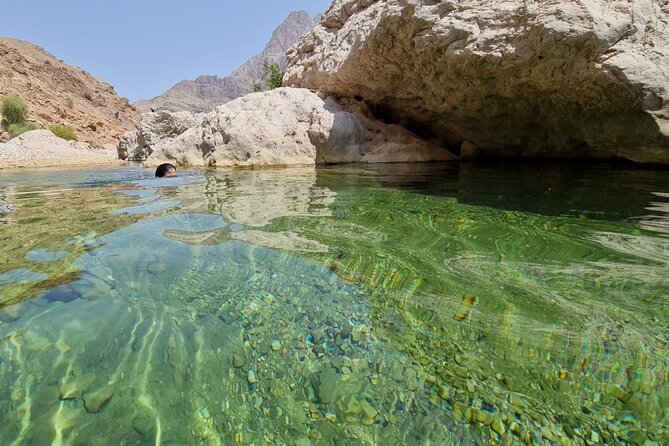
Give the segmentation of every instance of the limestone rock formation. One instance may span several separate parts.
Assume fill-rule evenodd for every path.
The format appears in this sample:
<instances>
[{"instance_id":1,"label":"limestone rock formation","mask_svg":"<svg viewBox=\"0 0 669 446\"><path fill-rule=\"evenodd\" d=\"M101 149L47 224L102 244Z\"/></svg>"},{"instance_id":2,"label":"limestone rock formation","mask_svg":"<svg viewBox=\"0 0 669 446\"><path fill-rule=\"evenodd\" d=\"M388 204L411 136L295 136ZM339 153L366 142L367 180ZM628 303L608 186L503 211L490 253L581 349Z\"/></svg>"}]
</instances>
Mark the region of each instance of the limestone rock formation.
<instances>
[{"instance_id":1,"label":"limestone rock formation","mask_svg":"<svg viewBox=\"0 0 669 446\"><path fill-rule=\"evenodd\" d=\"M435 137L455 148L466 141L478 148L482 156L621 157L633 160L669 163L669 2L654 0L563 0L533 1L507 0L492 2L477 0L451 1L415 0L335 0L319 25L288 53L289 62L283 85L314 89L339 98L357 98L367 103L378 118L404 125L424 137Z\"/></svg>"},{"instance_id":2,"label":"limestone rock formation","mask_svg":"<svg viewBox=\"0 0 669 446\"><path fill-rule=\"evenodd\" d=\"M49 130L34 130L22 134L6 143L0 143L0 168L73 166L82 165L106 165L119 164L112 149L94 149L87 143L67 141L56 136Z\"/></svg>"},{"instance_id":3,"label":"limestone rock formation","mask_svg":"<svg viewBox=\"0 0 669 446\"><path fill-rule=\"evenodd\" d=\"M27 42L9 38L0 38L0 98L10 94L16 94L26 102L29 108L28 120L43 128L53 124L65 124L74 128L80 141L89 143L95 147L115 147L119 136L128 130L136 126L139 120L139 112L128 103L127 99L119 97L111 86L77 67L65 64L41 48Z\"/></svg>"},{"instance_id":4,"label":"limestone rock formation","mask_svg":"<svg viewBox=\"0 0 669 446\"><path fill-rule=\"evenodd\" d=\"M271 63L278 63L284 68L286 64L285 52L316 25L318 20L304 11L294 11L275 29L270 40L261 53L255 55L227 77L209 76L201 76L193 80L185 80L178 83L163 94L150 100L138 101L135 105L142 111L158 110L204 112L210 112L217 106L252 92L252 83L260 77L263 63L266 59Z\"/></svg>"},{"instance_id":5,"label":"limestone rock formation","mask_svg":"<svg viewBox=\"0 0 669 446\"><path fill-rule=\"evenodd\" d=\"M455 159L454 155L441 147L425 141L400 126L383 124L368 117L366 107L352 100L345 108L333 100L304 89L280 88L275 90L247 95L221 106L203 118L201 124L191 128L172 140L155 148L145 164L153 166L169 161L188 166L248 166L271 165L301 165L319 163L361 162L386 162L441 161Z\"/></svg>"},{"instance_id":6,"label":"limestone rock formation","mask_svg":"<svg viewBox=\"0 0 669 446\"><path fill-rule=\"evenodd\" d=\"M142 114L140 124L137 130L129 131L120 138L117 149L119 158L123 160L144 161L153 152L154 148L177 137L190 128L199 124L203 118L204 114L195 114L185 111L177 112L159 111L157 112L151 112Z\"/></svg>"}]
</instances>

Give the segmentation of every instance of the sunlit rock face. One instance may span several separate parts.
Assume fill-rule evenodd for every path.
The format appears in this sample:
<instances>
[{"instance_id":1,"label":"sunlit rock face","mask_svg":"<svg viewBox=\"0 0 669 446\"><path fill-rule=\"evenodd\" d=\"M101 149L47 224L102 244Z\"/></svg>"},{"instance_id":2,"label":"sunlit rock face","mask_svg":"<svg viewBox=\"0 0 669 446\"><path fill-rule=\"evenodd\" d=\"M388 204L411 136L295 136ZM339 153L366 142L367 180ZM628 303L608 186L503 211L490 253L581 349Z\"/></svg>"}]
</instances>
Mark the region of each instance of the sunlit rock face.
<instances>
[{"instance_id":1,"label":"sunlit rock face","mask_svg":"<svg viewBox=\"0 0 669 446\"><path fill-rule=\"evenodd\" d=\"M173 112L167 111L159 111L141 114L141 122L137 130L133 130L126 133L120 138L119 143L117 147L118 157L124 160L141 161L146 160L149 155L154 151L154 147L177 137L190 128L195 126L202 120L203 114L196 114L186 111Z\"/></svg>"},{"instance_id":2,"label":"sunlit rock face","mask_svg":"<svg viewBox=\"0 0 669 446\"><path fill-rule=\"evenodd\" d=\"M423 140L401 126L385 124L370 118L370 113L365 105L352 100L342 104L331 98L304 89L280 88L273 90L247 95L219 107L202 118L201 122L176 137L166 138L153 150L145 165L153 166L168 162L189 166L229 167L238 166L303 165L354 162L372 163L377 162L402 162L445 161L455 159L454 155L439 145Z\"/></svg>"},{"instance_id":3,"label":"sunlit rock face","mask_svg":"<svg viewBox=\"0 0 669 446\"><path fill-rule=\"evenodd\" d=\"M335 0L319 25L289 51L284 85L310 88L341 98L357 98L365 102L379 119L404 125L425 138L436 138L456 148L466 141L476 145L484 156L622 157L637 161L669 163L669 3L649 0L567 0L529 1L510 0L491 2L479 0L451 1L417 0Z\"/></svg>"}]
</instances>

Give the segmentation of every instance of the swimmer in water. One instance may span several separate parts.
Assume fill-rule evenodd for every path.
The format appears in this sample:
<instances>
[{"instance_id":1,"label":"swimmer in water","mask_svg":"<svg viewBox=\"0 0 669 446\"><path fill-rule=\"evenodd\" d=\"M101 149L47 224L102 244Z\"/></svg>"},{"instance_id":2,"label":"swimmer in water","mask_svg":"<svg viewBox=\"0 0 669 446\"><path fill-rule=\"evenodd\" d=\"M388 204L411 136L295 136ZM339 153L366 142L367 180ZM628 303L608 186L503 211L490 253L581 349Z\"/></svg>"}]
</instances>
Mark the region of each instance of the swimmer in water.
<instances>
[{"instance_id":1,"label":"swimmer in water","mask_svg":"<svg viewBox=\"0 0 669 446\"><path fill-rule=\"evenodd\" d=\"M172 164L168 163L164 163L157 167L155 173L155 177L161 178L176 177L177 175L176 167Z\"/></svg>"}]
</instances>

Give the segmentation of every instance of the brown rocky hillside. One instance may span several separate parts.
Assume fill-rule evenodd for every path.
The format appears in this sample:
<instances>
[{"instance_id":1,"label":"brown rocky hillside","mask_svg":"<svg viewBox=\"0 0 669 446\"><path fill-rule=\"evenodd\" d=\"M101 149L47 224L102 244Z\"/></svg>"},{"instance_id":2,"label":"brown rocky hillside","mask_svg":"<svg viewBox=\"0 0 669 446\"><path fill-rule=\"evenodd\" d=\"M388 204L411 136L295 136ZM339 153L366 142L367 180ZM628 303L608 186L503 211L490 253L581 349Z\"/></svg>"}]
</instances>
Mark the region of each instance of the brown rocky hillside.
<instances>
[{"instance_id":1,"label":"brown rocky hillside","mask_svg":"<svg viewBox=\"0 0 669 446\"><path fill-rule=\"evenodd\" d=\"M29 120L44 128L51 124L63 124L72 126L76 131L80 141L88 142L95 147L115 147L118 138L126 131L136 127L139 121L139 112L124 98L118 96L112 86L75 66L65 64L40 47L27 42L9 38L0 38L0 98L10 94L17 94L29 105Z\"/></svg>"}]
</instances>

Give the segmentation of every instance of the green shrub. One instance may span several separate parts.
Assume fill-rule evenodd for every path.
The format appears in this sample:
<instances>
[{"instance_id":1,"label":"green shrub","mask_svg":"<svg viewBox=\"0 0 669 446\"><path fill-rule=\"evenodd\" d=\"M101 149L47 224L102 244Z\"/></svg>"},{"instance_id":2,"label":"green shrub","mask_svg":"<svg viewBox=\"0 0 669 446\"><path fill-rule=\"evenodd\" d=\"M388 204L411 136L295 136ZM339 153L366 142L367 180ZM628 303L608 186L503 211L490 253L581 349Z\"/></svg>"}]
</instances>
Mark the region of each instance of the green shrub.
<instances>
[{"instance_id":1,"label":"green shrub","mask_svg":"<svg viewBox=\"0 0 669 446\"><path fill-rule=\"evenodd\" d=\"M70 141L77 141L77 137L74 129L70 126L57 124L49 125L49 130L55 135L63 139Z\"/></svg>"},{"instance_id":2,"label":"green shrub","mask_svg":"<svg viewBox=\"0 0 669 446\"><path fill-rule=\"evenodd\" d=\"M35 130L39 128L34 124L29 122L23 122L21 123L16 123L9 125L7 129L9 133L11 138L14 138L28 131Z\"/></svg>"},{"instance_id":3,"label":"green shrub","mask_svg":"<svg viewBox=\"0 0 669 446\"><path fill-rule=\"evenodd\" d=\"M2 102L2 107L3 125L8 127L14 124L22 124L26 121L28 110L26 103L19 97L15 95L9 95L4 98Z\"/></svg>"},{"instance_id":4,"label":"green shrub","mask_svg":"<svg viewBox=\"0 0 669 446\"><path fill-rule=\"evenodd\" d=\"M268 61L264 61L260 79L260 81L253 81L252 87L254 92L262 91L263 89L270 90L281 87L282 86L283 72L278 63L269 63Z\"/></svg>"}]
</instances>

